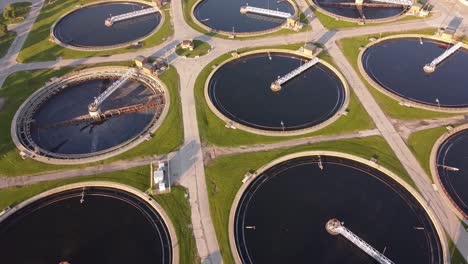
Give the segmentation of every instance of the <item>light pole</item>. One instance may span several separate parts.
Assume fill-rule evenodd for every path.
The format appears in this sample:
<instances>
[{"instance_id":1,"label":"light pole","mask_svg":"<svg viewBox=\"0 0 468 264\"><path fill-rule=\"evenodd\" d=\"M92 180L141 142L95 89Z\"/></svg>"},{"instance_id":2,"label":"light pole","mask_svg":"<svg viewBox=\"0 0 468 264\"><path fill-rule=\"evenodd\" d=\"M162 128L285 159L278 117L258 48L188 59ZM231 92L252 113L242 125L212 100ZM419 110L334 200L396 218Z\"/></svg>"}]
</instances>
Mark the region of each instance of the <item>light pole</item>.
<instances>
[{"instance_id":1,"label":"light pole","mask_svg":"<svg viewBox=\"0 0 468 264\"><path fill-rule=\"evenodd\" d=\"M282 130L284 133L285 129L284 123L282 120L280 123L282 127Z\"/></svg>"}]
</instances>

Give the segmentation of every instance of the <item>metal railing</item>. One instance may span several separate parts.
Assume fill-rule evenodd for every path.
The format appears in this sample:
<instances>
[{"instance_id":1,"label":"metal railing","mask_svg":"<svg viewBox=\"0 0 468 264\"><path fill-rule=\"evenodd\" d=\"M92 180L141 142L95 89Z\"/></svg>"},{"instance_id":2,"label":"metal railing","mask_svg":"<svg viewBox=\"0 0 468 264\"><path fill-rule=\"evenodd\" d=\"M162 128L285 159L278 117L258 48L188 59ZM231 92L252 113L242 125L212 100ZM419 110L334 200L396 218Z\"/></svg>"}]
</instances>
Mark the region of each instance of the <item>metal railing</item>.
<instances>
[{"instance_id":1,"label":"metal railing","mask_svg":"<svg viewBox=\"0 0 468 264\"><path fill-rule=\"evenodd\" d=\"M278 79L276 82L280 85L284 84L285 83L303 72L313 66L319 62L319 58L315 57L313 59L304 64L290 72L282 77L278 78Z\"/></svg>"},{"instance_id":2,"label":"metal railing","mask_svg":"<svg viewBox=\"0 0 468 264\"><path fill-rule=\"evenodd\" d=\"M160 12L160 10L159 9L155 7L150 7L152 8L148 8L123 14L115 16L111 16L111 17L105 20L105 24L109 26L111 26L113 23L125 20L136 17L141 16L147 15L153 13Z\"/></svg>"},{"instance_id":3,"label":"metal railing","mask_svg":"<svg viewBox=\"0 0 468 264\"><path fill-rule=\"evenodd\" d=\"M266 9L257 7L247 6L243 6L240 8L240 12L243 13L251 13L276 17L282 18L286 19L292 16L292 14L285 12L274 10Z\"/></svg>"},{"instance_id":4,"label":"metal railing","mask_svg":"<svg viewBox=\"0 0 468 264\"><path fill-rule=\"evenodd\" d=\"M459 49L463 46L463 44L462 42L458 42L457 44L448 49L443 53L432 61L429 65L432 67L435 67L444 60L453 54Z\"/></svg>"}]
</instances>

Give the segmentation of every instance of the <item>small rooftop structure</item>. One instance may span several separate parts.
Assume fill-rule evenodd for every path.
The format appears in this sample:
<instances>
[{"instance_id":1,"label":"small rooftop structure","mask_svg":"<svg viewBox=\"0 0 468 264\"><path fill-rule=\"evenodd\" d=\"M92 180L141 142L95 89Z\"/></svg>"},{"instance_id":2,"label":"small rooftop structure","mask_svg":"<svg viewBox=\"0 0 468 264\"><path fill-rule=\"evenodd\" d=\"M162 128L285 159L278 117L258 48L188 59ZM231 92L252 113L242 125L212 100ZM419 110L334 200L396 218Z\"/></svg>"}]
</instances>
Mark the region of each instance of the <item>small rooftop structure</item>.
<instances>
[{"instance_id":1,"label":"small rooftop structure","mask_svg":"<svg viewBox=\"0 0 468 264\"><path fill-rule=\"evenodd\" d=\"M143 72L148 74L152 74L156 73L157 69L154 65L148 62L146 62L142 65L141 69L142 67Z\"/></svg>"},{"instance_id":2,"label":"small rooftop structure","mask_svg":"<svg viewBox=\"0 0 468 264\"><path fill-rule=\"evenodd\" d=\"M304 55L311 56L313 56L318 50L319 49L315 44L311 43L307 43L302 47L300 48L300 52L304 53Z\"/></svg>"},{"instance_id":3,"label":"small rooftop structure","mask_svg":"<svg viewBox=\"0 0 468 264\"><path fill-rule=\"evenodd\" d=\"M449 28L447 28L439 32L440 34L440 38L443 40L452 41L455 34L455 32L456 30Z\"/></svg>"},{"instance_id":4,"label":"small rooftop structure","mask_svg":"<svg viewBox=\"0 0 468 264\"><path fill-rule=\"evenodd\" d=\"M286 27L290 28L297 31L303 28L304 25L302 24L296 16L291 16L286 19Z\"/></svg>"},{"instance_id":5,"label":"small rooftop structure","mask_svg":"<svg viewBox=\"0 0 468 264\"><path fill-rule=\"evenodd\" d=\"M408 14L417 15L419 13L423 6L422 4L415 2L410 8L408 12Z\"/></svg>"},{"instance_id":6,"label":"small rooftop structure","mask_svg":"<svg viewBox=\"0 0 468 264\"><path fill-rule=\"evenodd\" d=\"M134 61L136 65L136 66L141 68L143 65L143 64L147 62L149 60L145 57L140 55L141 56L137 56L134 60Z\"/></svg>"},{"instance_id":7,"label":"small rooftop structure","mask_svg":"<svg viewBox=\"0 0 468 264\"><path fill-rule=\"evenodd\" d=\"M167 166L167 161L160 160L159 162L155 163L151 163L151 189L153 193L158 194L168 192L170 192L170 188L171 184L170 181L169 166Z\"/></svg>"},{"instance_id":8,"label":"small rooftop structure","mask_svg":"<svg viewBox=\"0 0 468 264\"><path fill-rule=\"evenodd\" d=\"M189 49L191 52L194 48L194 44L193 40L189 39L191 40L183 40L181 44L181 48L184 49Z\"/></svg>"},{"instance_id":9,"label":"small rooftop structure","mask_svg":"<svg viewBox=\"0 0 468 264\"><path fill-rule=\"evenodd\" d=\"M421 17L425 17L429 15L429 13L428 9L425 9L426 5L425 5L415 2L410 8L408 12L408 14L417 16Z\"/></svg>"}]
</instances>

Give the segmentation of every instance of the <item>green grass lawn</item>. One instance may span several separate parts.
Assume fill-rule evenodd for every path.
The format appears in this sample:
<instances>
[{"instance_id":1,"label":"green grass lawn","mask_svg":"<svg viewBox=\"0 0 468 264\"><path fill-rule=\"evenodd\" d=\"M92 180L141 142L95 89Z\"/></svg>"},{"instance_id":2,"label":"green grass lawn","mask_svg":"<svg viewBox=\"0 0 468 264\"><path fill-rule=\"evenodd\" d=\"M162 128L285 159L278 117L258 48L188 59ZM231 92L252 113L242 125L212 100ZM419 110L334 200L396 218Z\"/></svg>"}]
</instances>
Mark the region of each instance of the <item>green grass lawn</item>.
<instances>
[{"instance_id":1,"label":"green grass lawn","mask_svg":"<svg viewBox=\"0 0 468 264\"><path fill-rule=\"evenodd\" d=\"M366 159L377 158L379 164L389 169L398 175L412 186L416 188L413 182L401 164L384 139L376 136L360 139L354 139L320 143L311 145L306 145L289 149L285 149L263 152L249 153L222 157L211 162L205 167L211 214L223 258L224 263L234 263L232 255L230 250L228 236L228 225L230 209L236 194L242 184L242 180L247 172L256 170L260 167L277 158L289 154L302 151L315 150L338 151L347 153L362 157Z\"/></svg>"},{"instance_id":2,"label":"green grass lawn","mask_svg":"<svg viewBox=\"0 0 468 264\"><path fill-rule=\"evenodd\" d=\"M125 184L136 188L142 191L146 191L149 187L149 166L143 166L123 171L101 174L64 180L59 180L20 187L16 187L0 190L0 211L6 207L15 205L33 196L53 188L72 183L87 181L110 181ZM173 186L170 193L154 196L155 200L159 203L168 215L175 229L178 239L180 251L180 263L199 263L196 249L195 242L191 228L191 219L190 206L185 196L186 192L183 187Z\"/></svg>"},{"instance_id":3,"label":"green grass lawn","mask_svg":"<svg viewBox=\"0 0 468 264\"><path fill-rule=\"evenodd\" d=\"M262 143L271 143L296 138L317 135L333 134L349 132L373 128L374 126L370 118L351 90L350 102L348 106L349 112L347 116L343 116L333 123L321 130L304 135L291 137L273 137L258 135L243 131L239 129L234 130L225 127L225 123L214 114L209 108L205 100L204 93L204 85L212 69L212 65L216 65L232 56L228 53L221 56L216 59L209 64L202 70L195 83L195 93L198 123L202 140L206 143L222 146L235 146ZM287 49L296 50L303 44L295 44L293 45L281 46L273 48L282 48ZM333 63L327 53L323 52L319 57L329 62ZM237 51L241 53L252 50L251 48Z\"/></svg>"},{"instance_id":4,"label":"green grass lawn","mask_svg":"<svg viewBox=\"0 0 468 264\"><path fill-rule=\"evenodd\" d=\"M409 108L409 107L400 105L398 101L380 92L364 79L358 68L358 57L360 50L360 48L365 46L370 42L368 38L374 37L379 38L379 34L374 35L368 35L350 38L340 39L338 43L344 54L359 75L361 79L385 113L392 118L406 120L418 119L433 118L453 116L454 114L443 113L415 108ZM424 30L393 33L383 33L381 37L398 34L408 34L413 33L429 35L433 35L436 30L431 28Z\"/></svg>"},{"instance_id":5,"label":"green grass lawn","mask_svg":"<svg viewBox=\"0 0 468 264\"><path fill-rule=\"evenodd\" d=\"M16 18L10 19L6 19L3 17L3 10L1 10L2 14L0 14L0 21L5 22L6 25L18 23L24 20L30 12L32 4L31 2L15 2L17 3L12 3L13 8L16 10Z\"/></svg>"},{"instance_id":6,"label":"green grass lawn","mask_svg":"<svg viewBox=\"0 0 468 264\"><path fill-rule=\"evenodd\" d=\"M345 29L358 27L373 26L392 23L396 23L413 20L424 19L420 17L409 15L404 16L394 21L384 22L372 23L368 23L361 25L358 24L358 22L354 22L342 20L328 15L318 10L312 6L310 6L310 9L313 10L314 14L319 20L322 25L326 28L331 30L338 29ZM426 19L432 16L431 13Z\"/></svg>"},{"instance_id":7,"label":"green grass lawn","mask_svg":"<svg viewBox=\"0 0 468 264\"><path fill-rule=\"evenodd\" d=\"M52 24L62 15L70 11L77 5L94 2L97 0L62 0L60 1L55 1L51 4L46 4L42 9L18 56L17 60L22 63L40 61L48 61L55 60L59 57L65 59L69 59L99 56L106 56L114 54L126 53L138 51L137 49L129 47L106 51L99 51L95 52L89 51L78 51L64 48L49 41L49 34ZM162 9L164 13L164 22L158 31L143 41L141 49L149 48L160 44L173 35L173 27L170 21L170 5L165 5Z\"/></svg>"},{"instance_id":8,"label":"green grass lawn","mask_svg":"<svg viewBox=\"0 0 468 264\"><path fill-rule=\"evenodd\" d=\"M17 33L13 31L9 31L7 35L1 38L0 39L0 59L4 57L8 51L12 43L15 39L17 35Z\"/></svg>"},{"instance_id":9,"label":"green grass lawn","mask_svg":"<svg viewBox=\"0 0 468 264\"><path fill-rule=\"evenodd\" d=\"M200 259L199 259L191 225L191 210L189 202L185 196L187 193L184 187L176 186L171 188L171 193L154 196L155 200L164 208L176 230L179 246L179 263L186 263L195 264L200 263Z\"/></svg>"},{"instance_id":10,"label":"green grass lawn","mask_svg":"<svg viewBox=\"0 0 468 264\"><path fill-rule=\"evenodd\" d=\"M186 57L191 58L202 56L208 53L211 48L210 44L207 43L199 40L193 40L194 47L195 48L191 51L187 49L182 49L179 43L178 47L177 45L176 51L175 51L177 55Z\"/></svg>"},{"instance_id":11,"label":"green grass lawn","mask_svg":"<svg viewBox=\"0 0 468 264\"><path fill-rule=\"evenodd\" d=\"M408 145L420 164L423 168L432 181L433 181L432 175L430 169L430 157L432 149L437 139L447 132L447 129L444 127L439 127L437 128L429 129L416 132L410 135L408 139Z\"/></svg>"},{"instance_id":12,"label":"green grass lawn","mask_svg":"<svg viewBox=\"0 0 468 264\"><path fill-rule=\"evenodd\" d=\"M177 149L183 142L182 118L180 100L178 89L179 83L178 75L174 67L170 67L160 78L166 85L169 91L171 99L171 106L165 119L150 141L146 141L132 149L115 157L106 160L88 164L68 166L62 166L47 164L35 161L31 159L23 160L20 157L16 148L11 140L10 131L11 122L15 113L22 102L51 78L55 76L61 76L74 70L85 67L79 67L77 68L65 68L58 70L47 69L47 70L17 72L9 76L6 80L0 92L0 97L5 98L6 102L3 109L0 112L0 119L4 125L0 126L0 176L14 176L39 173L46 171L83 167L111 162L117 160L133 158L139 156L158 155L167 153ZM133 63L124 62L122 63L113 63L110 65L123 65L128 66ZM86 66L93 67L97 65Z\"/></svg>"},{"instance_id":13,"label":"green grass lawn","mask_svg":"<svg viewBox=\"0 0 468 264\"><path fill-rule=\"evenodd\" d=\"M203 28L196 23L192 18L191 14L193 6L199 1L197 0L182 0L183 13L186 23L194 29L206 35L227 39L229 38L229 36L209 31ZM295 33L295 31L288 29L283 28L275 32L270 33L259 36L236 36L236 38L247 39L254 39L268 36L285 35L291 34ZM298 32L303 32L311 30L311 26L307 25L308 21L304 14L298 9L299 13L298 14L300 22L306 25ZM294 1L294 4L297 8L297 5Z\"/></svg>"},{"instance_id":14,"label":"green grass lawn","mask_svg":"<svg viewBox=\"0 0 468 264\"><path fill-rule=\"evenodd\" d=\"M460 252L455 245L451 239L448 235L446 235L447 237L449 247L449 251L451 252L447 253L450 255L451 259L451 264L468 264L468 263Z\"/></svg>"}]
</instances>

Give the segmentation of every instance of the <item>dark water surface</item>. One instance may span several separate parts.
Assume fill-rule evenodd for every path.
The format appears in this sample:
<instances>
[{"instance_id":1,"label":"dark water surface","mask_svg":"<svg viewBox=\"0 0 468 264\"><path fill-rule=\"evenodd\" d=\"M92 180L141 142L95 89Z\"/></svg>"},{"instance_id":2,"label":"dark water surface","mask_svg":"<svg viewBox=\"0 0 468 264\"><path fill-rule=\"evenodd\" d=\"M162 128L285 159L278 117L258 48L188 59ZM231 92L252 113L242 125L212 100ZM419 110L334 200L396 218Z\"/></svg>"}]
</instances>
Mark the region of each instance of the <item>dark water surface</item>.
<instances>
[{"instance_id":1,"label":"dark water surface","mask_svg":"<svg viewBox=\"0 0 468 264\"><path fill-rule=\"evenodd\" d=\"M118 22L111 27L105 26L104 22L110 15L114 16L147 8L151 6L138 3L124 2L119 3L105 3L81 8L71 13L59 21L54 29L55 36L61 41L70 45L83 47L106 46L121 44L130 42L148 35L157 27L161 20L161 14L155 13Z\"/></svg>"},{"instance_id":2,"label":"dark water surface","mask_svg":"<svg viewBox=\"0 0 468 264\"><path fill-rule=\"evenodd\" d=\"M414 101L430 105L437 106L436 98L443 107L464 107L468 106L468 91L467 87L468 79L466 72L468 68L468 50L460 49L437 67L435 72L428 74L424 72L423 68L425 64L429 63L434 59L442 54L447 48L447 44L426 39L423 39L421 45L420 38L400 38L382 42L375 45L366 50L362 57L362 61L364 68L369 76L386 89L396 94Z\"/></svg>"},{"instance_id":3,"label":"dark water surface","mask_svg":"<svg viewBox=\"0 0 468 264\"><path fill-rule=\"evenodd\" d=\"M360 15L356 7L346 7L328 6L324 4L350 2L355 2L355 0L312 0L323 9L334 14L339 15L345 17L359 19ZM401 14L404 10L401 6L401 8L388 7L384 8L380 7L363 7L363 12L366 19L379 19L392 17Z\"/></svg>"},{"instance_id":4,"label":"dark water surface","mask_svg":"<svg viewBox=\"0 0 468 264\"><path fill-rule=\"evenodd\" d=\"M271 29L282 25L285 21L285 19L275 18L265 16L246 14L240 13L240 7L247 5L257 7L286 12L294 15L294 9L287 1L265 0L254 0L250 1L240 0L203 0L194 10L194 15L200 22L213 29L218 30L232 32L234 26L234 32L253 32Z\"/></svg>"},{"instance_id":5,"label":"dark water surface","mask_svg":"<svg viewBox=\"0 0 468 264\"><path fill-rule=\"evenodd\" d=\"M151 263L171 264L172 260L171 240L166 226L157 212L140 199L126 192L105 188L85 188L84 204L80 203L82 188L57 194L44 198L29 205L11 216L0 224L0 235L1 263L10 264L56 264L65 260L71 263L106 264Z\"/></svg>"},{"instance_id":6,"label":"dark water surface","mask_svg":"<svg viewBox=\"0 0 468 264\"><path fill-rule=\"evenodd\" d=\"M155 113L155 109L148 109L144 111L117 116L97 124L84 124L62 127L50 127L50 125L66 121L84 115L88 115L88 105L113 82L109 79L101 80L97 79L71 85L60 93L51 98L41 106L34 115L35 123L31 128L31 134L34 141L39 147L55 153L68 154L87 154L107 149L120 144L140 134L152 121ZM101 107L102 112L109 110L147 102L148 99L154 92L135 80L129 80L104 101Z\"/></svg>"},{"instance_id":7,"label":"dark water surface","mask_svg":"<svg viewBox=\"0 0 468 264\"><path fill-rule=\"evenodd\" d=\"M345 98L345 93L343 85L336 74L320 63L315 65L288 82L282 85L282 90L277 93L273 92L270 87L271 83L276 80L278 76L283 76L305 62L302 58L292 55L277 53L271 53L271 61L267 53L262 53L241 58L230 62L222 66L213 76L209 84L209 94L210 98L219 111L232 120L251 127L270 130L282 130L281 122L282 120L286 130L292 130L304 128L319 124L333 116L343 105Z\"/></svg>"},{"instance_id":8,"label":"dark water surface","mask_svg":"<svg viewBox=\"0 0 468 264\"><path fill-rule=\"evenodd\" d=\"M346 264L378 263L343 237L330 235L325 229L325 225L331 218L336 218L343 222L346 227L380 252L385 251L385 255L395 263L408 264L422 263L427 264L443 263L442 251L438 236L432 223L427 214L416 200L404 188L382 173L365 165L346 159L322 156L323 171L319 168L316 157L307 157L290 160L273 167L255 179L248 187L242 197L237 211L234 230L238 249L244 263L309 263Z\"/></svg>"},{"instance_id":9,"label":"dark water surface","mask_svg":"<svg viewBox=\"0 0 468 264\"><path fill-rule=\"evenodd\" d=\"M442 184L450 196L458 206L468 216L468 130L463 130L448 138L440 147L437 154L438 171ZM454 167L459 169L459 171L450 170L443 166Z\"/></svg>"}]
</instances>

